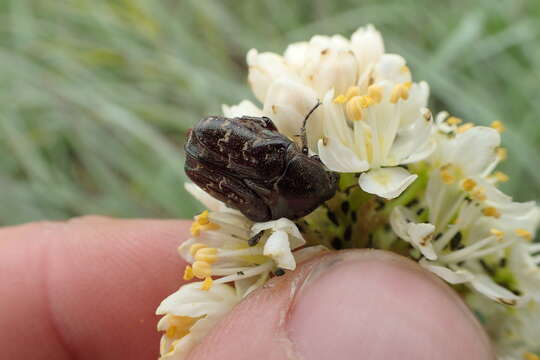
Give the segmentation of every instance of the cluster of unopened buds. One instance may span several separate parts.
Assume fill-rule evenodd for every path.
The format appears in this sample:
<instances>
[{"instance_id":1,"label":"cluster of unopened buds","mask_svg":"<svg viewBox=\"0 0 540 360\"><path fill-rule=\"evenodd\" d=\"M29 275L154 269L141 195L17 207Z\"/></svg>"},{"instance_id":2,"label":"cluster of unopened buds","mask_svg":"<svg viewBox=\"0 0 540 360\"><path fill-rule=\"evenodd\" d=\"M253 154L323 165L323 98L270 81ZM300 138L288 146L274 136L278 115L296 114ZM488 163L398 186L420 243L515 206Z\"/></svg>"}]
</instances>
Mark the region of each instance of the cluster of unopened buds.
<instances>
[{"instance_id":1,"label":"cluster of unopened buds","mask_svg":"<svg viewBox=\"0 0 540 360\"><path fill-rule=\"evenodd\" d=\"M357 30L350 39L340 36L314 36L310 41L291 44L283 55L248 51L249 83L261 107L245 99L236 106L223 106L224 117L231 119L248 116L255 118L269 117L280 133L299 145L303 134L309 156L315 155L325 169L338 175L335 193L307 215L259 222L210 195L207 188L188 182L185 188L208 208L195 218L191 230L192 238L179 246L179 254L190 264L185 269L184 280L193 280L163 301L156 313L162 316L157 328L162 332L161 359L183 359L220 319L245 297L274 277L295 270L297 264L324 251L347 248L374 248L397 252L412 259L456 288L473 311L480 316L500 359L539 359L540 341L540 244L533 241L540 218L540 211L534 202L515 202L497 188L498 183L508 181L508 176L495 169L508 155L501 145L502 122L496 120L489 126L476 126L442 111L434 116L428 107L429 86L424 82L414 82L405 60L399 55L386 53L381 34L369 25ZM213 191L230 191L224 179ZM305 117L320 101L320 105L306 122Z\"/></svg>"}]
</instances>

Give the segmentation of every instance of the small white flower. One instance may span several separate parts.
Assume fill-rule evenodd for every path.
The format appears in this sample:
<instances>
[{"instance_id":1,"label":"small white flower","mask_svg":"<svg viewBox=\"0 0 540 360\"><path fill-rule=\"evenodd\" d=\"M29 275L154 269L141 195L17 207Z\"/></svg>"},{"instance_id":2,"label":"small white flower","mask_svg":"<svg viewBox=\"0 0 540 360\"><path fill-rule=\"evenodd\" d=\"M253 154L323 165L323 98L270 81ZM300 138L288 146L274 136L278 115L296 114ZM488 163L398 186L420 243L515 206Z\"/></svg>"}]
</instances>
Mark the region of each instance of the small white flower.
<instances>
[{"instance_id":1,"label":"small white flower","mask_svg":"<svg viewBox=\"0 0 540 360\"><path fill-rule=\"evenodd\" d=\"M205 211L196 217L191 229L193 237L182 244L178 249L181 256L192 265L186 267L184 278L188 280L195 278L206 279L204 286L208 288L215 284L251 279L250 281L242 281L239 286L243 289L242 293L243 297L255 289L254 285L262 286L268 277L270 272L279 268L294 270L297 265L293 251L306 243L293 221L284 218L263 223L254 223L237 211L231 211L211 212ZM216 281L211 279L216 276L220 276Z\"/></svg>"},{"instance_id":2,"label":"small white flower","mask_svg":"<svg viewBox=\"0 0 540 360\"><path fill-rule=\"evenodd\" d=\"M220 319L224 317L240 300L233 287L223 284L216 284L206 291L200 289L202 283L191 283L182 286L179 290L163 300L156 311L156 315L164 315L158 323L158 331L164 331L161 341L160 351L161 355L160 359L167 360L181 360L186 358L188 353L196 344L200 343L202 339Z\"/></svg>"},{"instance_id":3,"label":"small white flower","mask_svg":"<svg viewBox=\"0 0 540 360\"><path fill-rule=\"evenodd\" d=\"M432 118L429 110L417 108L415 120L404 119L402 111L403 95L408 92L409 85L392 85L390 81L384 80L369 87L366 95L353 95L360 92L357 88L350 89L349 94L335 97L332 91L327 94L323 103L324 118L323 129L324 137L318 141L318 153L324 164L331 170L338 172L366 172L359 178L359 185L365 191L389 199L397 197L416 179L416 175L411 174L406 170L396 166L419 161L429 156L434 150L434 143L431 139L432 125ZM406 116L410 116L409 108Z\"/></svg>"},{"instance_id":4,"label":"small white flower","mask_svg":"<svg viewBox=\"0 0 540 360\"><path fill-rule=\"evenodd\" d=\"M501 284L494 280L504 278L510 281L509 275L503 275L510 271L511 276L518 278L525 273L511 268L523 261L523 254L518 252L523 242L531 239L538 224L538 209L534 203L517 203L481 178L474 180L469 177L460 190L444 191L445 186L452 188L453 184L440 185L440 194L431 193L430 197L426 196L426 210L420 208L420 212L426 211L429 215L430 224L416 223L416 215L411 211L398 205L391 214L391 224L394 231L400 238L409 242L422 253L425 258L420 260L421 265L452 284L467 283L477 291L498 302L509 305L513 305L527 301L534 294L531 287L524 284L537 281L523 278L523 282ZM414 238L413 228L419 234L428 236L428 241L422 244ZM445 201L445 197L454 199L446 202L453 205L445 208L439 204ZM439 172L434 172L431 179L437 182L441 179ZM474 199L471 195L477 188L482 190ZM508 269L508 254L515 254ZM507 288L519 289L521 294L517 295ZM436 209L442 209L438 215Z\"/></svg>"},{"instance_id":5,"label":"small white flower","mask_svg":"<svg viewBox=\"0 0 540 360\"><path fill-rule=\"evenodd\" d=\"M390 220L392 228L400 238L412 244L416 248L429 260L436 260L437 256L433 248L432 243L433 234L435 230L435 226L428 223L415 223L411 221L416 217L408 209L400 207L396 207L391 215Z\"/></svg>"}]
</instances>

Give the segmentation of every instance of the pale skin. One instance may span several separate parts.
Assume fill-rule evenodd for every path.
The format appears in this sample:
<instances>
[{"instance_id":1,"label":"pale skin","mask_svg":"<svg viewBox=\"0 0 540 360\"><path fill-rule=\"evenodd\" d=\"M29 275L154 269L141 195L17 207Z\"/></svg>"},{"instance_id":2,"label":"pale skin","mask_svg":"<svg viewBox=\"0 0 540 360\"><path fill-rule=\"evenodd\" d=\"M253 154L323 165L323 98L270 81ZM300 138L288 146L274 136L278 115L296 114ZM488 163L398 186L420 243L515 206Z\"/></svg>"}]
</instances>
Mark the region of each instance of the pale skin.
<instances>
[{"instance_id":1,"label":"pale skin","mask_svg":"<svg viewBox=\"0 0 540 360\"><path fill-rule=\"evenodd\" d=\"M0 229L0 347L3 358L40 360L89 359L156 359L160 335L155 330L157 318L153 313L159 302L181 285L184 263L176 253L176 247L189 236L189 222L172 220L118 220L95 216L75 219L67 222L41 222ZM236 307L190 355L190 359L298 359L303 360L334 359L397 359L404 360L495 359L489 342L481 327L457 295L444 283L405 258L378 251L351 251L327 254L300 265L297 271L275 279Z\"/></svg>"}]
</instances>

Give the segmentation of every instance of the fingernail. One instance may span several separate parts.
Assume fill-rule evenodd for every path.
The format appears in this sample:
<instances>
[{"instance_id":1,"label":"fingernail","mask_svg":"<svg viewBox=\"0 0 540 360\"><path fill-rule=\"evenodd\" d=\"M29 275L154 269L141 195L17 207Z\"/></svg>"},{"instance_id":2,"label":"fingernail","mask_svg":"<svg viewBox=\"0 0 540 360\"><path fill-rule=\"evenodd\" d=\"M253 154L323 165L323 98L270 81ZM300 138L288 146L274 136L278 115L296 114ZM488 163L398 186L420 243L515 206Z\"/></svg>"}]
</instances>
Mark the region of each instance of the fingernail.
<instances>
[{"instance_id":1,"label":"fingernail","mask_svg":"<svg viewBox=\"0 0 540 360\"><path fill-rule=\"evenodd\" d=\"M477 321L453 290L411 261L393 254L380 251L367 251L341 252L326 258L313 267L298 290L289 313L287 331L295 353L303 360L334 359L357 359L368 360L397 358L401 360L446 359L494 359L487 337Z\"/></svg>"}]
</instances>

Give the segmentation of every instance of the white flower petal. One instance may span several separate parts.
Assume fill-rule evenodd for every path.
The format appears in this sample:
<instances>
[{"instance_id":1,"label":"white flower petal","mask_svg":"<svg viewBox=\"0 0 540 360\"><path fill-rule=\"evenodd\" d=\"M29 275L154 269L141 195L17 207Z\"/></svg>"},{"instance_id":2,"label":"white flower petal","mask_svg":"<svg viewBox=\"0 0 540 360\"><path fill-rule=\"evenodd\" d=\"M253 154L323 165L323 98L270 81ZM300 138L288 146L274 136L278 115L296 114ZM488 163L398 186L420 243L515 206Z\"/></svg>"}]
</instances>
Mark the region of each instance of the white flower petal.
<instances>
[{"instance_id":1,"label":"white flower petal","mask_svg":"<svg viewBox=\"0 0 540 360\"><path fill-rule=\"evenodd\" d=\"M394 167L390 168L382 168L371 170L361 175L359 179L359 184L362 189L367 192L388 199L393 199L400 195L418 176L414 174L411 174L406 170L400 167Z\"/></svg>"},{"instance_id":2,"label":"white flower petal","mask_svg":"<svg viewBox=\"0 0 540 360\"><path fill-rule=\"evenodd\" d=\"M406 67L406 62L404 58L399 55L395 54L383 54L378 63L374 66L374 77L376 82L384 80L388 80L395 84L410 82L411 80L411 76L410 72Z\"/></svg>"},{"instance_id":3,"label":"white flower petal","mask_svg":"<svg viewBox=\"0 0 540 360\"><path fill-rule=\"evenodd\" d=\"M497 284L489 277L485 275L477 275L470 281L473 288L484 295L502 304L509 305L516 305L523 299L506 289Z\"/></svg>"},{"instance_id":4,"label":"white flower petal","mask_svg":"<svg viewBox=\"0 0 540 360\"><path fill-rule=\"evenodd\" d=\"M318 98L316 93L313 89L287 77L283 77L274 81L270 87L269 87L263 110L264 114L272 119L274 123L281 133L293 139L298 137L305 117L308 113L317 104ZM322 116L323 112L317 109L310 117L306 127L306 132L308 136L308 144L311 149L316 148L316 141L322 136Z\"/></svg>"},{"instance_id":5,"label":"white flower petal","mask_svg":"<svg viewBox=\"0 0 540 360\"><path fill-rule=\"evenodd\" d=\"M435 226L431 224L427 223L409 223L407 231L412 243L416 248L420 250L425 257L430 260L436 260L437 256L435 252L431 241L435 230Z\"/></svg>"},{"instance_id":6,"label":"white flower petal","mask_svg":"<svg viewBox=\"0 0 540 360\"><path fill-rule=\"evenodd\" d=\"M169 314L178 316L199 317L204 315L217 314L226 312L238 301L235 290L231 286L223 284L215 284L207 291L201 290L201 286L202 282L193 282L188 284L183 285L180 289L163 300L156 311L157 315Z\"/></svg>"},{"instance_id":7,"label":"white flower petal","mask_svg":"<svg viewBox=\"0 0 540 360\"><path fill-rule=\"evenodd\" d=\"M431 241L436 227L431 224L427 223L416 223L412 222L413 214L409 214L408 209L400 206L395 207L390 216L390 221L393 231L402 239L409 242L425 256L428 260L436 260L437 257Z\"/></svg>"},{"instance_id":8,"label":"white flower petal","mask_svg":"<svg viewBox=\"0 0 540 360\"><path fill-rule=\"evenodd\" d=\"M305 83L314 89L321 98L328 90L333 89L339 94L343 93L351 86L355 84L358 76L358 65L354 55L349 49L338 49L331 47L319 47L315 46L310 48L309 54L307 60L300 73Z\"/></svg>"},{"instance_id":9,"label":"white flower petal","mask_svg":"<svg viewBox=\"0 0 540 360\"><path fill-rule=\"evenodd\" d=\"M261 223L256 223L252 226L251 231L252 235L256 235L261 231L267 230L278 231L283 231L289 234L290 249L295 249L304 245L305 241L302 235L294 222L286 218L280 218L280 219L272 221Z\"/></svg>"},{"instance_id":10,"label":"white flower petal","mask_svg":"<svg viewBox=\"0 0 540 360\"><path fill-rule=\"evenodd\" d=\"M227 206L222 202L214 198L198 186L195 184L187 181L184 185L185 189L195 198L206 208L211 211L221 211L227 209Z\"/></svg>"},{"instance_id":11,"label":"white flower petal","mask_svg":"<svg viewBox=\"0 0 540 360\"><path fill-rule=\"evenodd\" d=\"M235 290L231 286L222 284L215 284L207 291L201 290L201 281L184 285L176 292L165 299L157 309L156 314L165 315L158 323L158 330L167 332L170 326L183 326L174 331L171 339L167 333L162 336L160 350L162 360L180 360L185 359L190 350L203 339L213 326L238 303L241 298L237 296Z\"/></svg>"},{"instance_id":12,"label":"white flower petal","mask_svg":"<svg viewBox=\"0 0 540 360\"><path fill-rule=\"evenodd\" d=\"M244 100L239 103L240 104L228 106L226 105L222 105L222 111L224 116L232 118L236 117L249 116L259 117L263 116L262 110L258 108L255 104L248 100Z\"/></svg>"},{"instance_id":13,"label":"white flower petal","mask_svg":"<svg viewBox=\"0 0 540 360\"><path fill-rule=\"evenodd\" d=\"M351 46L357 59L359 68L361 73L368 72L365 70L370 70L372 65L378 61L385 51L383 39L380 33L371 25L359 28L351 37Z\"/></svg>"},{"instance_id":14,"label":"white flower petal","mask_svg":"<svg viewBox=\"0 0 540 360\"><path fill-rule=\"evenodd\" d=\"M429 85L424 81L417 83L413 83L409 91L409 98L401 104L401 125L404 126L414 123L421 114L419 114L419 110L427 107L429 94Z\"/></svg>"},{"instance_id":15,"label":"white flower petal","mask_svg":"<svg viewBox=\"0 0 540 360\"><path fill-rule=\"evenodd\" d=\"M246 55L249 72L248 75L248 80L254 93L258 100L264 102L269 88L274 80L282 76L294 76L289 69L281 56L273 53L263 53L259 54L257 50L251 49Z\"/></svg>"},{"instance_id":16,"label":"white flower petal","mask_svg":"<svg viewBox=\"0 0 540 360\"><path fill-rule=\"evenodd\" d=\"M294 256L292 254L288 235L285 231L279 230L272 233L265 243L263 254L270 257L274 259L278 267L289 270L294 270L296 267Z\"/></svg>"},{"instance_id":17,"label":"white flower petal","mask_svg":"<svg viewBox=\"0 0 540 360\"><path fill-rule=\"evenodd\" d=\"M460 269L454 271L444 266L437 265L425 259L420 259L419 264L423 267L441 278L447 282L451 284L458 284L470 282L474 277L474 275L468 271Z\"/></svg>"},{"instance_id":18,"label":"white flower petal","mask_svg":"<svg viewBox=\"0 0 540 360\"><path fill-rule=\"evenodd\" d=\"M350 148L343 145L337 139L330 137L326 137L323 141L321 138L318 143L318 155L327 168L333 171L348 173L354 173L366 171L369 167L369 163L366 161L359 158Z\"/></svg>"}]
</instances>

